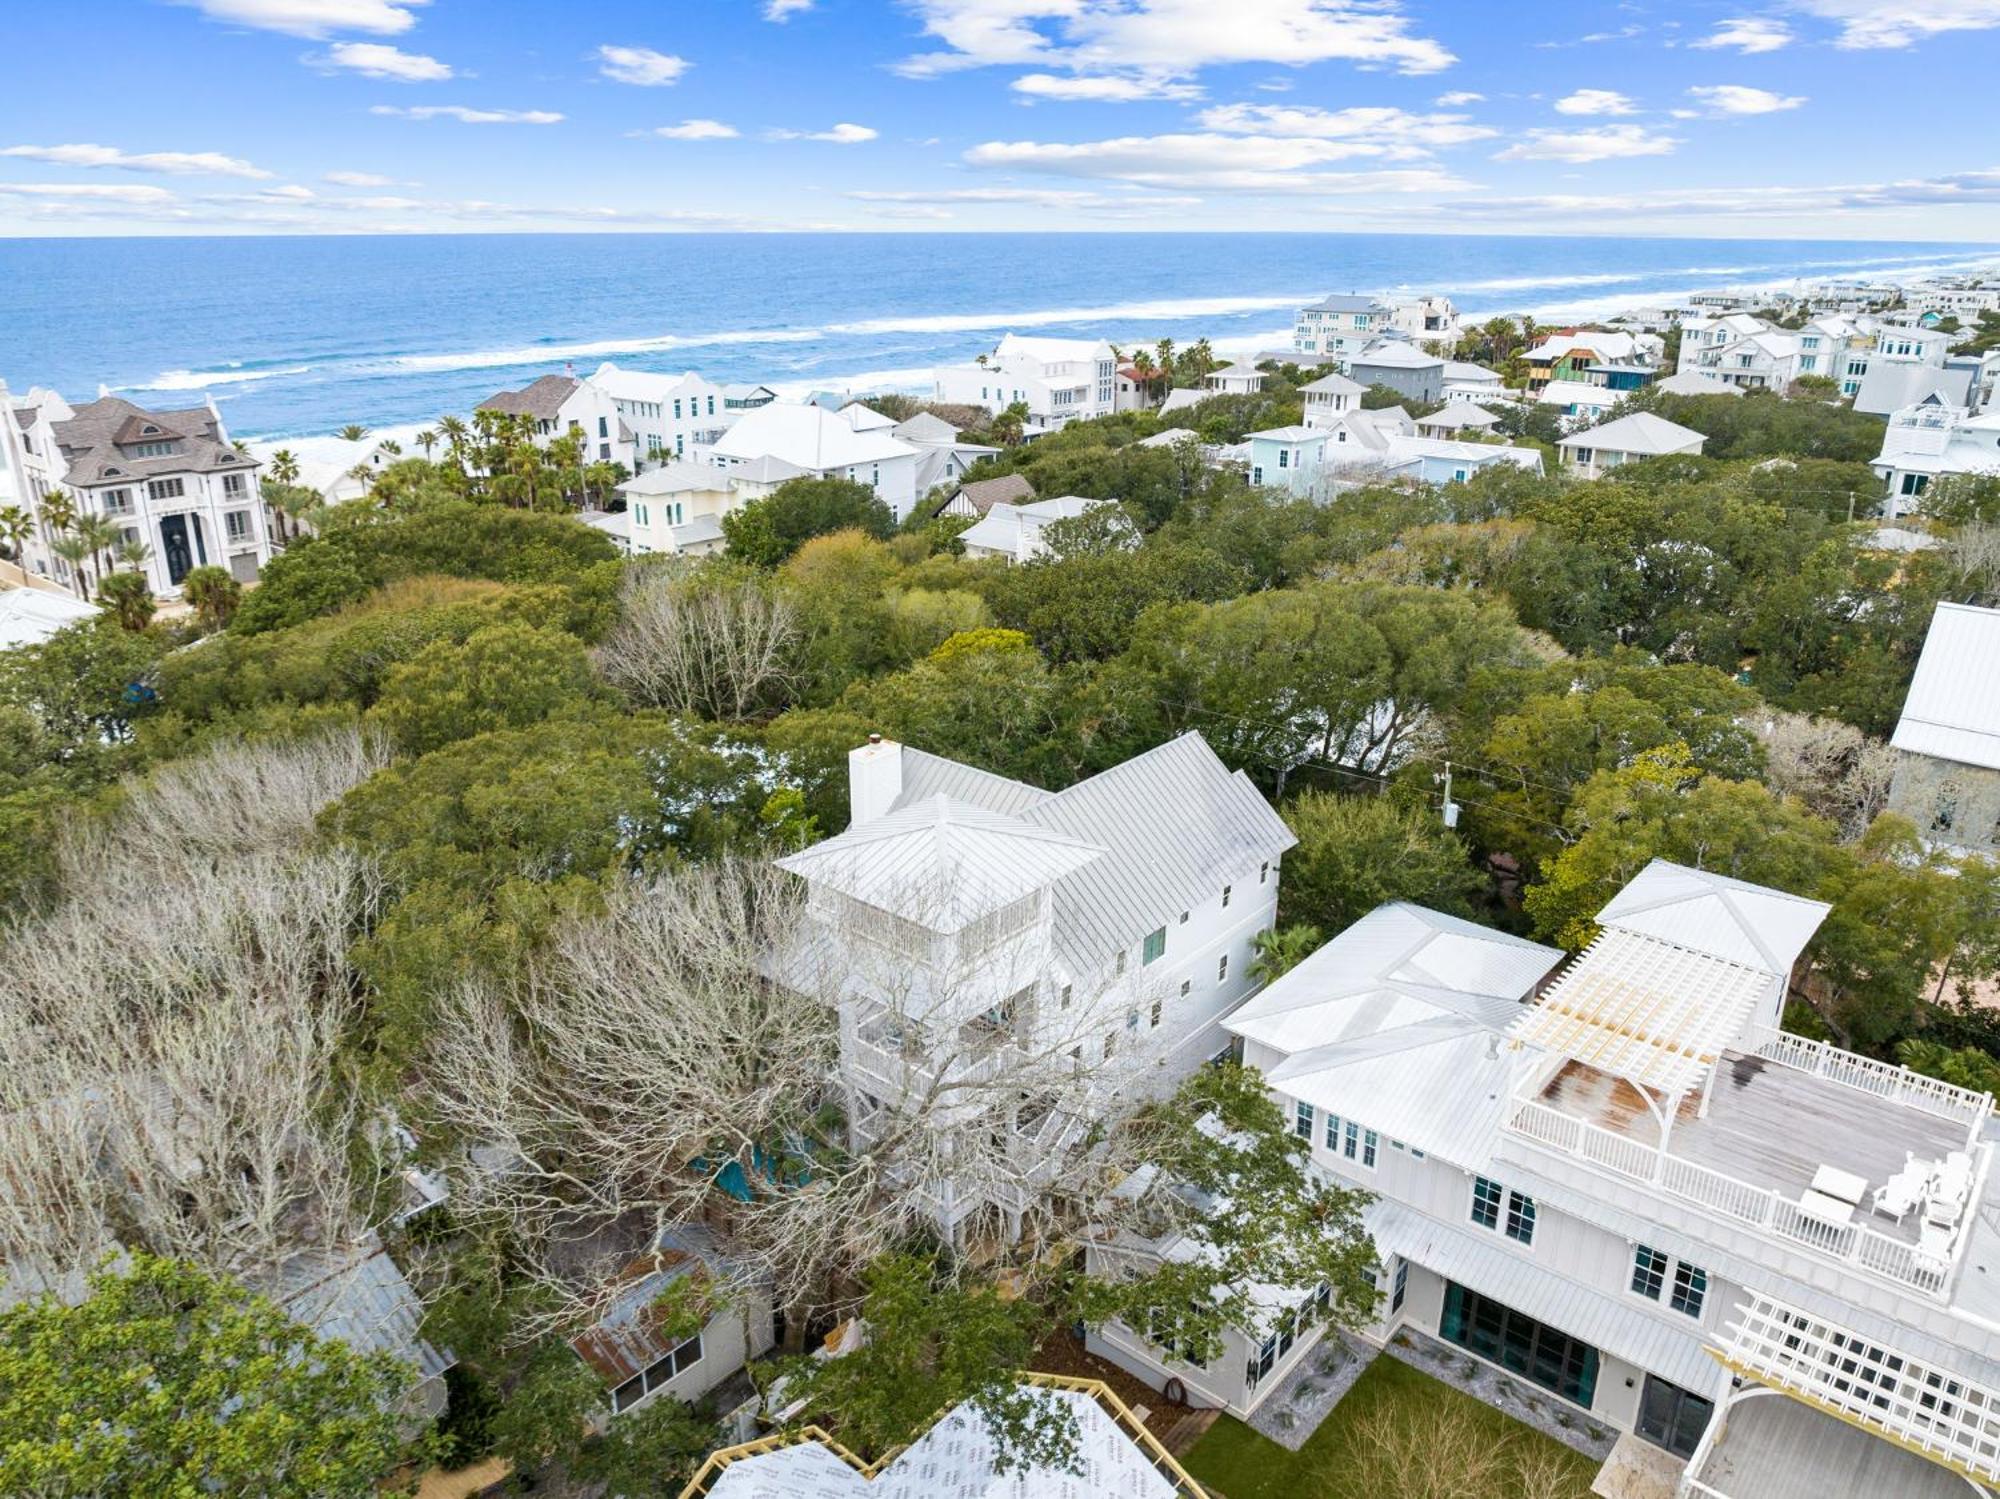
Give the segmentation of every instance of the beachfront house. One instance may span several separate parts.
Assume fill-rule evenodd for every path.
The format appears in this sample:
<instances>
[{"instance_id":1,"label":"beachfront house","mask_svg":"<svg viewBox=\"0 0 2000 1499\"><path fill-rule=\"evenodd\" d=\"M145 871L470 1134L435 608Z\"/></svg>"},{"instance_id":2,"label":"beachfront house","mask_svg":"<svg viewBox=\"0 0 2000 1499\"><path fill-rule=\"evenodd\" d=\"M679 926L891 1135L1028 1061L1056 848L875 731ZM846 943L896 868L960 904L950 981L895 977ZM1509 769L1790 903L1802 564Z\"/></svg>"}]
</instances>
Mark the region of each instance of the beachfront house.
<instances>
[{"instance_id":1,"label":"beachfront house","mask_svg":"<svg viewBox=\"0 0 2000 1499\"><path fill-rule=\"evenodd\" d=\"M1044 533L1047 526L1060 521L1074 519L1113 501L1073 496L1063 496L1042 500L1031 500L1018 504L1004 501L991 503L981 517L957 538L967 559L996 559L1011 563L1023 563L1048 554L1050 549Z\"/></svg>"},{"instance_id":2,"label":"beachfront house","mask_svg":"<svg viewBox=\"0 0 2000 1499\"><path fill-rule=\"evenodd\" d=\"M1347 374L1365 387L1383 386L1412 402L1432 405L1442 399L1445 360L1401 339L1385 339L1371 345L1348 360Z\"/></svg>"},{"instance_id":3,"label":"beachfront house","mask_svg":"<svg viewBox=\"0 0 2000 1499\"><path fill-rule=\"evenodd\" d=\"M1993 1289L1991 1098L1781 1030L1789 973L1829 908L1786 893L1655 860L1598 913L1599 935L1550 982L1559 953L1412 906L1382 906L1246 1003L1227 1023L1311 1147L1312 1169L1376 1194L1365 1215L1380 1254L1384 1322L1372 1334L1444 1343L1527 1384L1571 1419L1601 1423L1686 1462L1679 1493L1707 1499L1944 1499L2000 1480L1989 1415L2000 1395L2000 1294Z\"/></svg>"},{"instance_id":4,"label":"beachfront house","mask_svg":"<svg viewBox=\"0 0 2000 1499\"><path fill-rule=\"evenodd\" d=\"M1306 424L1248 433L1250 481L1253 485L1281 489L1299 497L1311 497L1325 459L1324 453L1332 434L1327 430Z\"/></svg>"},{"instance_id":5,"label":"beachfront house","mask_svg":"<svg viewBox=\"0 0 2000 1499\"><path fill-rule=\"evenodd\" d=\"M941 366L933 371L932 397L940 403L982 406L996 415L1017 402L1026 406L1031 427L1050 430L1074 420L1111 414L1117 407L1117 362L1110 344L1098 341L1024 336L1011 333L1004 335L992 353L968 364Z\"/></svg>"},{"instance_id":6,"label":"beachfront house","mask_svg":"<svg viewBox=\"0 0 2000 1499\"><path fill-rule=\"evenodd\" d=\"M1443 351L1458 343L1462 331L1457 312L1448 298L1436 295L1385 297L1350 294L1330 296L1301 308L1295 316L1293 349L1301 364L1333 363L1345 370L1353 358L1386 334L1394 334L1425 348Z\"/></svg>"},{"instance_id":7,"label":"beachfront house","mask_svg":"<svg viewBox=\"0 0 2000 1499\"><path fill-rule=\"evenodd\" d=\"M1141 1098L1162 1096L1229 1045L1220 1022L1253 988L1254 937L1274 926L1281 857L1296 840L1246 775L1226 769L1198 733L1190 733L1055 793L877 737L849 754L850 822L845 831L776 862L805 882L808 933L780 980L826 994L839 1010L838 1082L857 1143L877 1139L887 1121L952 1096L991 1115L1003 1101L984 1090L1003 1078L1006 1119L987 1119L980 1135L1018 1174L938 1172L919 1199L944 1234L958 1241L976 1214L1010 1237L1018 1233L1024 1198L1092 1124ZM1135 808L1171 809L1171 815L1135 816Z\"/></svg>"},{"instance_id":8,"label":"beachfront house","mask_svg":"<svg viewBox=\"0 0 2000 1499\"><path fill-rule=\"evenodd\" d=\"M615 398L595 384L566 374L542 376L520 390L499 392L480 403L475 412L487 411L524 420L528 436L540 447L560 437L577 438L583 463L618 463L631 470L636 462L635 434L619 412Z\"/></svg>"},{"instance_id":9,"label":"beachfront house","mask_svg":"<svg viewBox=\"0 0 2000 1499\"><path fill-rule=\"evenodd\" d=\"M1704 435L1648 412L1637 412L1563 438L1557 444L1564 466L1579 478L1594 479L1628 462L1651 457L1680 454L1699 455L1705 442Z\"/></svg>"},{"instance_id":10,"label":"beachfront house","mask_svg":"<svg viewBox=\"0 0 2000 1499\"><path fill-rule=\"evenodd\" d=\"M74 563L56 550L62 536L45 517L44 501L58 489L71 496L77 516L99 517L114 526L116 542L145 547L144 559L136 565L157 597L177 597L186 574L199 566L221 566L240 582L254 582L272 555L270 520L259 494L259 463L232 444L213 399L196 408L154 411L110 395L74 408L55 392L36 388L25 401L10 397L0 385L1 497L39 518L20 547L23 570L87 595L113 560L110 551Z\"/></svg>"},{"instance_id":11,"label":"beachfront house","mask_svg":"<svg viewBox=\"0 0 2000 1499\"><path fill-rule=\"evenodd\" d=\"M1885 515L1892 519L1923 509L1923 498L1934 481L1951 476L2000 474L2000 411L1992 410L1970 417L1948 398L1934 394L1895 412L1885 428L1881 450L1871 465L1886 486Z\"/></svg>"},{"instance_id":12,"label":"beachfront house","mask_svg":"<svg viewBox=\"0 0 2000 1499\"><path fill-rule=\"evenodd\" d=\"M632 435L632 455L627 467L634 471L679 459L699 459L699 450L712 446L736 415L726 404L723 390L690 370L677 375L625 369L607 361L588 377L587 384L611 402L616 416Z\"/></svg>"},{"instance_id":13,"label":"beachfront house","mask_svg":"<svg viewBox=\"0 0 2000 1499\"><path fill-rule=\"evenodd\" d=\"M1236 362L1208 373L1203 379L1202 386L1206 393L1224 395L1251 395L1262 391L1267 378L1263 372L1250 363Z\"/></svg>"},{"instance_id":14,"label":"beachfront house","mask_svg":"<svg viewBox=\"0 0 2000 1499\"><path fill-rule=\"evenodd\" d=\"M744 410L708 450L710 462L766 492L788 477L841 478L866 485L884 502L898 523L909 515L916 501L917 448L894 437L888 428L859 431L838 413L816 404L772 403Z\"/></svg>"},{"instance_id":15,"label":"beachfront house","mask_svg":"<svg viewBox=\"0 0 2000 1499\"><path fill-rule=\"evenodd\" d=\"M1944 601L1936 606L1891 744L1898 751L1887 807L1911 820L1927 840L1966 853L2000 854L2000 610Z\"/></svg>"}]
</instances>

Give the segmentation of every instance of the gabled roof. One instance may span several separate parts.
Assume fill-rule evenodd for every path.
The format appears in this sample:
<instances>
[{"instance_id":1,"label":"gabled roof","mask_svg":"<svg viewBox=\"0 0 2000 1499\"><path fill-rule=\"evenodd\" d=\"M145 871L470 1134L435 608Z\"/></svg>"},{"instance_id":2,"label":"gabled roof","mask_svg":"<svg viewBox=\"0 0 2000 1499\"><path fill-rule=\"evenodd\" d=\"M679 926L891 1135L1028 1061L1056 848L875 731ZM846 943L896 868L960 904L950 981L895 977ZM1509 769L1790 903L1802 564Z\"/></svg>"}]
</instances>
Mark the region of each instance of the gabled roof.
<instances>
[{"instance_id":1,"label":"gabled roof","mask_svg":"<svg viewBox=\"0 0 2000 1499\"><path fill-rule=\"evenodd\" d=\"M1503 378L1498 372L1470 362L1447 360L1444 373L1447 381L1466 383L1481 383L1498 382Z\"/></svg>"},{"instance_id":2,"label":"gabled roof","mask_svg":"<svg viewBox=\"0 0 2000 1499\"><path fill-rule=\"evenodd\" d=\"M895 425L893 435L900 440L920 445L950 444L956 441L959 430L931 412L921 412Z\"/></svg>"},{"instance_id":3,"label":"gabled roof","mask_svg":"<svg viewBox=\"0 0 2000 1499\"><path fill-rule=\"evenodd\" d=\"M1654 455L1674 453L1705 442L1705 435L1642 410L1559 440L1557 446L1563 448L1585 447L1620 452Z\"/></svg>"},{"instance_id":4,"label":"gabled roof","mask_svg":"<svg viewBox=\"0 0 2000 1499\"><path fill-rule=\"evenodd\" d=\"M839 415L820 406L775 403L745 410L716 443L713 450L718 457L746 460L769 456L814 472L913 456L916 450L883 431L856 431Z\"/></svg>"},{"instance_id":5,"label":"gabled roof","mask_svg":"<svg viewBox=\"0 0 2000 1499\"><path fill-rule=\"evenodd\" d=\"M676 374L624 369L611 362L604 362L587 380L615 399L631 401L665 402L676 396L687 396L703 393L718 393L718 388L693 371Z\"/></svg>"},{"instance_id":6,"label":"gabled roof","mask_svg":"<svg viewBox=\"0 0 2000 1499\"><path fill-rule=\"evenodd\" d=\"M1326 429L1297 425L1263 430L1246 434L1250 440L1266 440L1274 442L1293 444L1316 440L1323 442L1329 438L1330 432Z\"/></svg>"},{"instance_id":7,"label":"gabled roof","mask_svg":"<svg viewBox=\"0 0 2000 1499\"><path fill-rule=\"evenodd\" d=\"M1343 312L1365 312L1379 310L1389 310L1375 297L1356 294L1334 294L1323 298L1319 302L1308 304L1302 311Z\"/></svg>"},{"instance_id":8,"label":"gabled roof","mask_svg":"<svg viewBox=\"0 0 2000 1499\"><path fill-rule=\"evenodd\" d=\"M873 907L942 934L958 931L977 918L1053 884L1102 856L1104 848L941 794L898 809L777 861L779 867Z\"/></svg>"},{"instance_id":9,"label":"gabled roof","mask_svg":"<svg viewBox=\"0 0 2000 1499\"><path fill-rule=\"evenodd\" d=\"M1358 368L1417 369L1442 369L1445 361L1439 356L1428 353L1409 343L1399 340L1388 340L1368 347L1350 360L1350 370Z\"/></svg>"},{"instance_id":10,"label":"gabled roof","mask_svg":"<svg viewBox=\"0 0 2000 1499\"><path fill-rule=\"evenodd\" d=\"M553 420L562 406L579 387L580 382L571 376L550 374L537 379L519 391L502 391L482 402L477 409L541 420Z\"/></svg>"},{"instance_id":11,"label":"gabled roof","mask_svg":"<svg viewBox=\"0 0 2000 1499\"><path fill-rule=\"evenodd\" d=\"M617 486L620 493L635 497L645 497L696 492L718 491L725 492L729 489L732 471L675 460L643 472Z\"/></svg>"},{"instance_id":12,"label":"gabled roof","mask_svg":"<svg viewBox=\"0 0 2000 1499\"><path fill-rule=\"evenodd\" d=\"M1598 912L1597 923L1673 943L1779 977L1788 976L1796 960L1831 909L1827 903L1655 858Z\"/></svg>"},{"instance_id":13,"label":"gabled roof","mask_svg":"<svg viewBox=\"0 0 2000 1499\"><path fill-rule=\"evenodd\" d=\"M106 396L75 409L69 419L53 423L52 432L66 466L61 482L73 488L128 482L161 474L239 470L255 471L257 462L234 449L226 440L216 415L206 407L154 412L117 397ZM177 441L179 450L169 455L145 456L125 450L146 442Z\"/></svg>"},{"instance_id":14,"label":"gabled roof","mask_svg":"<svg viewBox=\"0 0 2000 1499\"><path fill-rule=\"evenodd\" d=\"M1253 365L1240 362L1236 362L1210 372L1204 379L1211 380L1254 380L1261 383L1268 377Z\"/></svg>"},{"instance_id":15,"label":"gabled roof","mask_svg":"<svg viewBox=\"0 0 2000 1499\"><path fill-rule=\"evenodd\" d=\"M1900 750L1970 765L2000 770L2000 610L1946 602L1935 609L1892 742Z\"/></svg>"},{"instance_id":16,"label":"gabled roof","mask_svg":"<svg viewBox=\"0 0 2000 1499\"><path fill-rule=\"evenodd\" d=\"M837 413L856 432L865 432L889 429L896 429L898 425L894 419L856 400L840 408Z\"/></svg>"},{"instance_id":17,"label":"gabled roof","mask_svg":"<svg viewBox=\"0 0 2000 1499\"><path fill-rule=\"evenodd\" d=\"M1300 393L1357 396L1364 393L1368 387L1337 372L1332 372L1299 387Z\"/></svg>"},{"instance_id":18,"label":"gabled roof","mask_svg":"<svg viewBox=\"0 0 2000 1499\"><path fill-rule=\"evenodd\" d=\"M1032 502L1036 497L1031 482L1021 474L1008 474L993 478L961 485L953 498L961 498L982 516L998 503Z\"/></svg>"},{"instance_id":19,"label":"gabled roof","mask_svg":"<svg viewBox=\"0 0 2000 1499\"><path fill-rule=\"evenodd\" d=\"M1455 431L1469 428L1478 429L1496 426L1500 418L1483 407L1466 400L1456 399L1448 402L1436 412L1416 420L1419 427L1431 426Z\"/></svg>"},{"instance_id":20,"label":"gabled roof","mask_svg":"<svg viewBox=\"0 0 2000 1499\"><path fill-rule=\"evenodd\" d=\"M1046 364L1086 362L1110 359L1110 345L1101 341L1020 335L1009 332L1002 337L995 349L995 357L1003 362L1015 358Z\"/></svg>"},{"instance_id":21,"label":"gabled roof","mask_svg":"<svg viewBox=\"0 0 2000 1499\"><path fill-rule=\"evenodd\" d=\"M1700 373L1696 370L1689 370L1665 377L1655 383L1655 388L1666 393L1678 395L1711 395L1742 396L1744 392L1740 386Z\"/></svg>"},{"instance_id":22,"label":"gabled roof","mask_svg":"<svg viewBox=\"0 0 2000 1499\"><path fill-rule=\"evenodd\" d=\"M0 590L0 650L41 643L61 629L96 616L100 612L96 606L70 595L23 587Z\"/></svg>"}]
</instances>

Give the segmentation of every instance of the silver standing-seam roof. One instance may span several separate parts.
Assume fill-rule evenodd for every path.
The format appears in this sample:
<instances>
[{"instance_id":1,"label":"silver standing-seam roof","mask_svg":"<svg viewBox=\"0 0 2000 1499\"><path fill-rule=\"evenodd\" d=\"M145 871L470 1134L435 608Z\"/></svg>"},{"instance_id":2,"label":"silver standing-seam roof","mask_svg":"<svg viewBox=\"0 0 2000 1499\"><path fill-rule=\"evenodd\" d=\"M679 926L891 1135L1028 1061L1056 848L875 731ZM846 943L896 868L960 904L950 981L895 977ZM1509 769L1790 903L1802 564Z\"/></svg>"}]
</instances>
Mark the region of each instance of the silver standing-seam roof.
<instances>
[{"instance_id":1,"label":"silver standing-seam roof","mask_svg":"<svg viewBox=\"0 0 2000 1499\"><path fill-rule=\"evenodd\" d=\"M1947 602L1937 604L1892 742L1896 748L1916 754L1989 769L2000 769L2000 610Z\"/></svg>"},{"instance_id":2,"label":"silver standing-seam roof","mask_svg":"<svg viewBox=\"0 0 2000 1499\"><path fill-rule=\"evenodd\" d=\"M312 1251L295 1256L276 1272L268 1291L294 1320L310 1327L321 1336L341 1340L360 1353L387 1352L415 1367L423 1381L440 1377L457 1359L432 1347L421 1335L422 1303L378 1238L370 1235L341 1257L331 1259Z\"/></svg>"},{"instance_id":3,"label":"silver standing-seam roof","mask_svg":"<svg viewBox=\"0 0 2000 1499\"><path fill-rule=\"evenodd\" d=\"M1780 977L1788 976L1798 957L1831 910L1827 903L1655 858L1598 912L1597 924L1647 936Z\"/></svg>"}]
</instances>

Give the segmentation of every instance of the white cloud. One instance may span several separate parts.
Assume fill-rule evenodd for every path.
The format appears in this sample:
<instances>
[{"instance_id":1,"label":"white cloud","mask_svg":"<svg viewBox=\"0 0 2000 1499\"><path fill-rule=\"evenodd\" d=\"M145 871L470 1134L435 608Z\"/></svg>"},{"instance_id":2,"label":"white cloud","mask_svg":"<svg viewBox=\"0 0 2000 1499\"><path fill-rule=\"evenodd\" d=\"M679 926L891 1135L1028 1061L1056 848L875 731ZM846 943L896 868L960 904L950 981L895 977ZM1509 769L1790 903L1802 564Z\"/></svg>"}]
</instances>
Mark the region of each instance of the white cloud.
<instances>
[{"instance_id":1,"label":"white cloud","mask_svg":"<svg viewBox=\"0 0 2000 1499\"><path fill-rule=\"evenodd\" d=\"M1666 216L1700 213L1776 219L1837 218L1856 213L1966 206L2000 205L2000 169L1881 183L1792 186L1764 185L1711 189L1696 188L1620 194L1478 197L1453 199L1451 213L1494 221L1530 218L1572 217L1600 222L1605 214Z\"/></svg>"},{"instance_id":2,"label":"white cloud","mask_svg":"<svg viewBox=\"0 0 2000 1499\"><path fill-rule=\"evenodd\" d=\"M1709 37L1688 44L1697 49L1734 49L1746 55L1773 52L1789 45L1795 38L1789 26L1782 21L1770 18L1745 17L1724 19Z\"/></svg>"},{"instance_id":3,"label":"white cloud","mask_svg":"<svg viewBox=\"0 0 2000 1499\"><path fill-rule=\"evenodd\" d=\"M417 23L411 8L427 4L430 0L178 0L195 7L210 19L318 40L341 31L357 31L380 35L395 35L407 31Z\"/></svg>"},{"instance_id":4,"label":"white cloud","mask_svg":"<svg viewBox=\"0 0 2000 1499\"><path fill-rule=\"evenodd\" d=\"M1842 25L1835 44L1845 50L1900 49L1946 32L2000 28L2000 0L1791 0L1796 9Z\"/></svg>"},{"instance_id":5,"label":"white cloud","mask_svg":"<svg viewBox=\"0 0 2000 1499\"><path fill-rule=\"evenodd\" d=\"M1579 89L1556 101L1553 107L1557 113L1573 116L1622 116L1637 113L1636 106L1627 95L1613 90L1586 88Z\"/></svg>"},{"instance_id":6,"label":"white cloud","mask_svg":"<svg viewBox=\"0 0 2000 1499\"><path fill-rule=\"evenodd\" d=\"M1434 102L1438 107L1450 108L1485 101L1487 96L1482 93L1471 91L1451 91L1438 96Z\"/></svg>"},{"instance_id":7,"label":"white cloud","mask_svg":"<svg viewBox=\"0 0 2000 1499\"><path fill-rule=\"evenodd\" d=\"M901 191L856 190L843 194L846 198L869 203L917 205L1005 205L1108 212L1124 215L1139 212L1151 213L1197 206L1203 201L1196 196L1178 195L1106 193L1085 190L1008 187Z\"/></svg>"},{"instance_id":8,"label":"white cloud","mask_svg":"<svg viewBox=\"0 0 2000 1499\"><path fill-rule=\"evenodd\" d=\"M315 200L318 196L312 190L300 185L284 185L262 190L259 196L275 201L302 202Z\"/></svg>"},{"instance_id":9,"label":"white cloud","mask_svg":"<svg viewBox=\"0 0 2000 1499\"><path fill-rule=\"evenodd\" d=\"M1414 74L1439 71L1457 60L1440 42L1413 34L1397 0L1183 0L911 0L928 34L942 42L945 49L904 59L897 69L909 76L924 76L988 65L1058 66L1089 74L1122 72L1187 77L1210 65L1258 63L1300 66L1337 59Z\"/></svg>"},{"instance_id":10,"label":"white cloud","mask_svg":"<svg viewBox=\"0 0 2000 1499\"><path fill-rule=\"evenodd\" d=\"M31 159L64 166L113 169L169 175L213 175L265 180L275 175L242 159L209 152L158 152L128 153L106 146L80 143L51 146L20 145L0 148L0 157Z\"/></svg>"},{"instance_id":11,"label":"white cloud","mask_svg":"<svg viewBox=\"0 0 2000 1499\"><path fill-rule=\"evenodd\" d=\"M1014 91L1035 98L1064 101L1127 102L1187 101L1201 98L1204 92L1198 85L1132 76L1068 76L1043 73L1029 73L1016 78L1010 86Z\"/></svg>"},{"instance_id":12,"label":"white cloud","mask_svg":"<svg viewBox=\"0 0 2000 1499\"><path fill-rule=\"evenodd\" d=\"M687 119L677 124L634 133L639 136L688 141L735 139L739 136L739 130L725 123L711 119Z\"/></svg>"},{"instance_id":13,"label":"white cloud","mask_svg":"<svg viewBox=\"0 0 2000 1499\"><path fill-rule=\"evenodd\" d=\"M1402 193L1456 191L1467 185L1434 168L1338 173L1312 171L1325 163L1382 152L1358 141L1211 133L1123 137L1084 143L984 142L965 153L965 159L975 166L1121 181L1168 189L1294 194Z\"/></svg>"},{"instance_id":14,"label":"white cloud","mask_svg":"<svg viewBox=\"0 0 2000 1499\"><path fill-rule=\"evenodd\" d=\"M1537 129L1527 131L1525 139L1496 154L1498 160L1550 160L1576 163L1671 154L1680 141L1673 137L1655 134L1640 125L1612 125L1572 131Z\"/></svg>"},{"instance_id":15,"label":"white cloud","mask_svg":"<svg viewBox=\"0 0 2000 1499\"><path fill-rule=\"evenodd\" d=\"M845 145L861 143L877 139L879 132L872 128L852 123L841 122L824 131L812 132L776 129L767 132L768 139L777 140L805 140Z\"/></svg>"},{"instance_id":16,"label":"white cloud","mask_svg":"<svg viewBox=\"0 0 2000 1499\"><path fill-rule=\"evenodd\" d=\"M1379 156L1388 159L1411 159L1430 155L1434 149L1494 138L1500 132L1490 127L1473 123L1463 114L1414 114L1390 107L1354 107L1335 111L1303 106L1233 104L1204 110L1199 117L1201 124L1211 130L1277 137L1295 137L1347 143L1347 155Z\"/></svg>"},{"instance_id":17,"label":"white cloud","mask_svg":"<svg viewBox=\"0 0 2000 1499\"><path fill-rule=\"evenodd\" d=\"M337 185L360 188L377 188L411 184L399 184L396 180L381 174L337 170L323 173L323 181Z\"/></svg>"},{"instance_id":18,"label":"white cloud","mask_svg":"<svg viewBox=\"0 0 2000 1499\"><path fill-rule=\"evenodd\" d=\"M1737 85L1692 87L1686 92L1710 113L1726 116L1746 116L1767 114L1795 109L1808 102L1804 96L1784 96L1759 88Z\"/></svg>"},{"instance_id":19,"label":"white cloud","mask_svg":"<svg viewBox=\"0 0 2000 1499\"><path fill-rule=\"evenodd\" d=\"M690 65L685 59L646 48L604 44L598 48L601 75L614 81L635 86L664 86L676 83Z\"/></svg>"},{"instance_id":20,"label":"white cloud","mask_svg":"<svg viewBox=\"0 0 2000 1499\"><path fill-rule=\"evenodd\" d=\"M175 202L175 195L164 188L152 186L117 184L44 184L0 183L0 195L50 199L96 201L133 205L149 205Z\"/></svg>"},{"instance_id":21,"label":"white cloud","mask_svg":"<svg viewBox=\"0 0 2000 1499\"><path fill-rule=\"evenodd\" d=\"M549 125L560 123L566 117L560 113L535 110L477 109L464 106L402 106L376 105L369 112L376 115L423 120L446 118L468 124L487 124L510 123Z\"/></svg>"},{"instance_id":22,"label":"white cloud","mask_svg":"<svg viewBox=\"0 0 2000 1499\"><path fill-rule=\"evenodd\" d=\"M341 42L333 44L325 53L311 56L306 60L321 68L350 70L371 78L410 83L447 81L455 76L454 70L447 64L427 55L407 53L390 44L362 42Z\"/></svg>"},{"instance_id":23,"label":"white cloud","mask_svg":"<svg viewBox=\"0 0 2000 1499\"><path fill-rule=\"evenodd\" d=\"M808 11L813 7L814 0L766 0L763 13L766 20L779 23L787 21L791 15Z\"/></svg>"}]
</instances>

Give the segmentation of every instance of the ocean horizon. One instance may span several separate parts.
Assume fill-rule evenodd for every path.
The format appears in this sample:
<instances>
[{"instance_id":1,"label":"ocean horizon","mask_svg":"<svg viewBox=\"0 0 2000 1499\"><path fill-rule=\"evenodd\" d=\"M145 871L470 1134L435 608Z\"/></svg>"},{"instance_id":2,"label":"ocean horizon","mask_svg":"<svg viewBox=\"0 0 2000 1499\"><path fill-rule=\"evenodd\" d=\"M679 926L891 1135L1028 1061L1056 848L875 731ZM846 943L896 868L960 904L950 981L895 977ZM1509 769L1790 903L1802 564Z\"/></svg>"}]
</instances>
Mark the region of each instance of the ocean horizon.
<instances>
[{"instance_id":1,"label":"ocean horizon","mask_svg":"<svg viewBox=\"0 0 2000 1499\"><path fill-rule=\"evenodd\" d=\"M14 293L0 349L0 375L15 392L48 385L76 402L106 389L144 404L171 407L213 395L235 437L266 440L322 435L350 422L381 430L429 422L550 371L590 372L606 359L634 369L699 372L716 382L763 381L786 393L922 388L933 365L972 358L1008 331L1106 338L1132 347L1207 337L1222 349L1288 348L1292 309L1329 292L1438 291L1469 315L1597 316L1688 292L1842 277L1916 278L2000 262L2000 246L1954 242L1404 234L1096 233L593 234L0 239L0 276Z\"/></svg>"}]
</instances>

